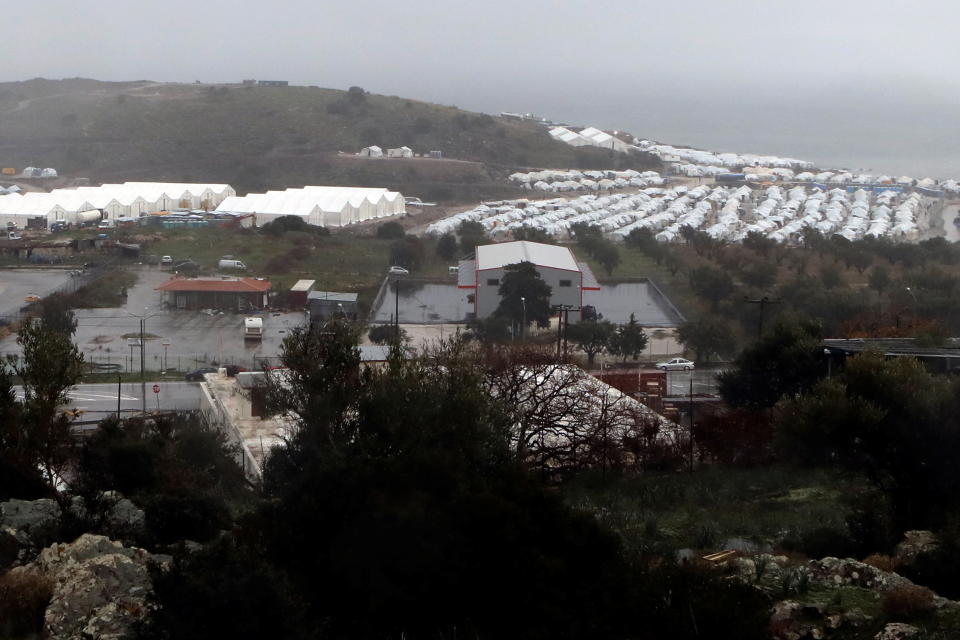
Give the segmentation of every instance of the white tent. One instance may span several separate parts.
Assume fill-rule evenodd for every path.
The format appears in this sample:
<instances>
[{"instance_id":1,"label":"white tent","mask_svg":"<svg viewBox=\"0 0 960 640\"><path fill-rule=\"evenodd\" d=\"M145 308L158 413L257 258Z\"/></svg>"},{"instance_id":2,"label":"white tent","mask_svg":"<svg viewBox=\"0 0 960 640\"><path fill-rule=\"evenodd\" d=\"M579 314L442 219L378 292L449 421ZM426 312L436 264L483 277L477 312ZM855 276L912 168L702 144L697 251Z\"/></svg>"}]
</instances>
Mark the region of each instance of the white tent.
<instances>
[{"instance_id":1,"label":"white tent","mask_svg":"<svg viewBox=\"0 0 960 640\"><path fill-rule=\"evenodd\" d=\"M373 157L383 157L384 154L382 149L379 146L374 145L365 147L358 153L362 156Z\"/></svg>"},{"instance_id":2,"label":"white tent","mask_svg":"<svg viewBox=\"0 0 960 640\"><path fill-rule=\"evenodd\" d=\"M402 194L382 188L368 188L321 186L308 186L304 188L227 198L217 208L217 212L244 213L255 214L256 225L264 225L280 217L292 215L300 217L308 224L316 226L333 227L345 226L368 220L397 215L405 213L405 201Z\"/></svg>"}]
</instances>

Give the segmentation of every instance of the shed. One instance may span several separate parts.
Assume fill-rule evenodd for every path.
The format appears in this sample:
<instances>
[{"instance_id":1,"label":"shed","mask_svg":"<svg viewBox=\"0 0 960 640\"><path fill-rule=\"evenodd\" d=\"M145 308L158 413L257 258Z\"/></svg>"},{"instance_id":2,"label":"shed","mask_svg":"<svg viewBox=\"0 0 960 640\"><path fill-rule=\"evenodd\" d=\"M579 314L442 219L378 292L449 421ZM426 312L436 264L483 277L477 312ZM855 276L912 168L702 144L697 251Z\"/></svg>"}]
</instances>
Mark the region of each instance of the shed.
<instances>
[{"instance_id":1,"label":"shed","mask_svg":"<svg viewBox=\"0 0 960 640\"><path fill-rule=\"evenodd\" d=\"M295 308L302 308L306 307L308 294L312 291L316 281L303 279L296 282L291 288L288 293L288 305Z\"/></svg>"},{"instance_id":2,"label":"shed","mask_svg":"<svg viewBox=\"0 0 960 640\"><path fill-rule=\"evenodd\" d=\"M383 157L384 154L382 149L379 146L373 145L372 146L364 147L359 153L359 155L369 157Z\"/></svg>"},{"instance_id":3,"label":"shed","mask_svg":"<svg viewBox=\"0 0 960 640\"><path fill-rule=\"evenodd\" d=\"M270 282L264 279L254 278L238 278L224 277L220 279L189 278L175 277L156 288L161 292L169 306L180 309L201 309L205 308L222 309L237 312L243 312L253 309L261 309L267 306L267 294L271 287Z\"/></svg>"},{"instance_id":4,"label":"shed","mask_svg":"<svg viewBox=\"0 0 960 640\"><path fill-rule=\"evenodd\" d=\"M414 155L412 150L409 147L403 146L399 148L391 148L387 150L387 157L392 158L412 158Z\"/></svg>"}]
</instances>

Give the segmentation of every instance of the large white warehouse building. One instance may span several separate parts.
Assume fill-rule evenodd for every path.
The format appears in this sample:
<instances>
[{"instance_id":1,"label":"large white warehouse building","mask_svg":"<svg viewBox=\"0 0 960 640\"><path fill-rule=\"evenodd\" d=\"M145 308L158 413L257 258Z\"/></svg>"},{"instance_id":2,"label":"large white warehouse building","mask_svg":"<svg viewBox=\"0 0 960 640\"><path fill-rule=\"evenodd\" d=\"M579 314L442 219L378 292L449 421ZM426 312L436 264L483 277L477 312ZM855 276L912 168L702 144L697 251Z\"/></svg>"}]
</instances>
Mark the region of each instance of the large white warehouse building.
<instances>
[{"instance_id":1,"label":"large white warehouse building","mask_svg":"<svg viewBox=\"0 0 960 640\"><path fill-rule=\"evenodd\" d=\"M283 216L296 216L302 218L307 224L326 227L341 227L367 220L405 214L405 201L402 194L382 188L368 188L321 186L304 187L226 198L217 208L218 212L254 214L256 225L261 226Z\"/></svg>"},{"instance_id":2,"label":"large white warehouse building","mask_svg":"<svg viewBox=\"0 0 960 640\"><path fill-rule=\"evenodd\" d=\"M82 187L71 189L56 189L48 193L31 192L0 196L0 226L13 222L21 227L38 227L47 228L55 222L63 222L73 224L101 219L114 220L121 218L135 218L151 213L176 209L215 209L224 199L235 195L233 188L226 184L128 182L121 184L105 184L98 187Z\"/></svg>"}]
</instances>

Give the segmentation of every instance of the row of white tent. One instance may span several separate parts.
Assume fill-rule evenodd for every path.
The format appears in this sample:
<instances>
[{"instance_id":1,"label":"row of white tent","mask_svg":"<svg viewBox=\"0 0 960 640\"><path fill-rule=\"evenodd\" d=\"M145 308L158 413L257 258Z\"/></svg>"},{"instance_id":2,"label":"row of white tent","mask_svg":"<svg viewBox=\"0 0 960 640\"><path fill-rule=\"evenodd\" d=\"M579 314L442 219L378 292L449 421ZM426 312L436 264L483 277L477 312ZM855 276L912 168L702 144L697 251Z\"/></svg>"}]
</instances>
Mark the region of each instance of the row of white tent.
<instances>
[{"instance_id":1,"label":"row of white tent","mask_svg":"<svg viewBox=\"0 0 960 640\"><path fill-rule=\"evenodd\" d=\"M880 238L884 237L909 241L916 240L920 232L928 226L931 200L915 193L904 196L894 191L884 191L873 196L862 188L852 192L836 188L826 191L797 186L785 192L777 186L768 188L763 199L753 209L747 222L742 215L745 201L726 200L714 223L704 230L713 238L730 241L739 241L751 233L757 233L779 242L799 243L805 230L812 229L826 235L838 235L852 241L866 237Z\"/></svg>"},{"instance_id":2,"label":"row of white tent","mask_svg":"<svg viewBox=\"0 0 960 640\"><path fill-rule=\"evenodd\" d=\"M605 191L630 187L641 188L664 185L664 180L657 172L649 171L643 173L630 169L622 171L608 170L545 170L526 173L515 173L508 176L511 182L525 189L548 192L589 191Z\"/></svg>"},{"instance_id":3,"label":"row of white tent","mask_svg":"<svg viewBox=\"0 0 960 640\"><path fill-rule=\"evenodd\" d=\"M793 158L766 155L727 153L718 153L697 149L660 144L647 140L642 140L632 144L594 127L588 127L579 131L564 127L555 127L548 132L552 138L572 146L595 146L623 152L642 151L653 154L662 160L700 166L711 166L728 170L747 165L763 165L779 168L808 169L813 168L813 163Z\"/></svg>"},{"instance_id":4,"label":"row of white tent","mask_svg":"<svg viewBox=\"0 0 960 640\"><path fill-rule=\"evenodd\" d=\"M327 227L339 227L373 219L405 214L405 201L402 194L382 188L335 187L329 186L306 186L243 196L234 196L226 199L216 208L217 212L240 214L254 214L255 224L261 226L284 216L297 216L309 225Z\"/></svg>"},{"instance_id":5,"label":"row of white tent","mask_svg":"<svg viewBox=\"0 0 960 640\"><path fill-rule=\"evenodd\" d=\"M648 152L664 160L675 160L691 164L722 167L729 169L741 167L758 165L779 168L804 169L812 169L814 166L812 162L792 158L767 155L728 153L716 153L704 150L653 143L644 139L636 145L638 149Z\"/></svg>"},{"instance_id":6,"label":"row of white tent","mask_svg":"<svg viewBox=\"0 0 960 640\"><path fill-rule=\"evenodd\" d=\"M620 152L629 152L634 146L615 136L593 127L588 127L578 131L574 131L568 128L560 126L549 129L549 135L555 140L577 147L590 146L614 150Z\"/></svg>"},{"instance_id":7,"label":"row of white tent","mask_svg":"<svg viewBox=\"0 0 960 640\"><path fill-rule=\"evenodd\" d=\"M736 170L742 171L747 181L785 181L814 182L824 184L881 185L886 184L943 190L952 195L960 195L960 183L956 180L937 181L932 178L917 179L907 176L894 177L861 173L857 174L846 170L812 171L815 165L811 162L788 157L752 154L720 153L698 149L661 144L648 140L639 140L634 144L593 127L588 127L579 131L568 127L555 127L548 132L552 138L573 146L596 146L624 152L639 150L655 155L662 161L671 165L673 174L691 177L711 177Z\"/></svg>"},{"instance_id":8,"label":"row of white tent","mask_svg":"<svg viewBox=\"0 0 960 640\"><path fill-rule=\"evenodd\" d=\"M45 219L44 227L56 222L77 223L103 219L136 218L147 214L176 209L213 209L226 198L235 195L233 188L225 184L131 182L120 184L108 184L68 189L56 189L50 192L29 192L0 195L0 224L14 223L20 226L26 226L37 218Z\"/></svg>"},{"instance_id":9,"label":"row of white tent","mask_svg":"<svg viewBox=\"0 0 960 640\"><path fill-rule=\"evenodd\" d=\"M397 148L388 148L385 153L383 149L376 145L371 145L360 150L358 155L368 157L375 157L402 158L411 158L415 155L411 148L404 146Z\"/></svg>"},{"instance_id":10,"label":"row of white tent","mask_svg":"<svg viewBox=\"0 0 960 640\"><path fill-rule=\"evenodd\" d=\"M58 177L58 171L53 168L41 168L29 166L23 169L22 175L26 177L36 177L51 178Z\"/></svg>"},{"instance_id":11,"label":"row of white tent","mask_svg":"<svg viewBox=\"0 0 960 640\"><path fill-rule=\"evenodd\" d=\"M756 193L748 187L730 188L702 185L694 188L679 186L667 189L651 188L632 194L583 195L573 199L558 198L538 201L516 200L484 204L431 224L426 233L433 235L453 234L464 221L479 222L494 240L506 239L521 227L539 229L558 239L568 239L572 225L584 223L596 226L615 239L624 239L635 229L648 229L661 242L681 240L683 227L701 229L713 238L739 243L752 231L782 243L800 244L805 229L814 229L826 235L837 234L851 240L867 237L884 237L911 242L928 226L932 200L915 193L905 195L891 190L873 194L860 188L851 194L843 189L826 190L797 186L787 191L775 186Z\"/></svg>"}]
</instances>

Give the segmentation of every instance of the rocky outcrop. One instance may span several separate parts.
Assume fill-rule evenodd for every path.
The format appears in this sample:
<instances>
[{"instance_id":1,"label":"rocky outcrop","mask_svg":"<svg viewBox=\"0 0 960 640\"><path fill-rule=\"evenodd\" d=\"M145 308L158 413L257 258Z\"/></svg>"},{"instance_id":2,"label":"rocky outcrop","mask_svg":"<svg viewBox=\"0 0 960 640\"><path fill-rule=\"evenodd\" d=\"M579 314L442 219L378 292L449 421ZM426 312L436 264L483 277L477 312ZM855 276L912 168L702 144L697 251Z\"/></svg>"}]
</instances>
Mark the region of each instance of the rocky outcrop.
<instances>
[{"instance_id":1,"label":"rocky outcrop","mask_svg":"<svg viewBox=\"0 0 960 640\"><path fill-rule=\"evenodd\" d=\"M892 572L885 571L859 561L848 558L842 559L831 557L827 557L820 560L813 560L807 563L803 568L809 572L812 583L828 587L833 586L853 586L873 590L881 593L914 585L910 580Z\"/></svg>"},{"instance_id":2,"label":"rocky outcrop","mask_svg":"<svg viewBox=\"0 0 960 640\"><path fill-rule=\"evenodd\" d=\"M122 638L130 629L133 623L146 614L146 598L151 588L148 566L152 559L152 555L143 549L126 547L103 536L84 534L70 544L55 544L43 550L31 567L53 581L53 595L45 614L45 630L50 640L64 640L76 638L94 638L109 640Z\"/></svg>"},{"instance_id":3,"label":"rocky outcrop","mask_svg":"<svg viewBox=\"0 0 960 640\"><path fill-rule=\"evenodd\" d=\"M33 539L47 535L56 530L59 525L61 514L60 506L53 499L42 499L31 501L18 500L14 499L0 504L0 527L6 527L20 532Z\"/></svg>"},{"instance_id":4,"label":"rocky outcrop","mask_svg":"<svg viewBox=\"0 0 960 640\"><path fill-rule=\"evenodd\" d=\"M915 626L903 623L888 623L885 628L874 636L874 640L910 640L919 637L921 631Z\"/></svg>"},{"instance_id":5,"label":"rocky outcrop","mask_svg":"<svg viewBox=\"0 0 960 640\"><path fill-rule=\"evenodd\" d=\"M139 536L144 532L146 524L145 512L128 499L123 497L119 492L113 491L101 493L100 500L104 507L104 525L107 531L114 537L128 538Z\"/></svg>"},{"instance_id":6,"label":"rocky outcrop","mask_svg":"<svg viewBox=\"0 0 960 640\"><path fill-rule=\"evenodd\" d=\"M943 610L951 613L959 607L958 603L936 595L895 572L886 571L856 560L830 557L798 563L789 561L787 557L764 554L750 558L736 558L729 563L736 572L735 578L774 596L791 596L774 604L770 614L770 636L776 640L810 640L849 637L851 632L870 633L877 620L857 607L841 608L845 599L851 595L863 602L865 597L873 616L877 616L880 608L886 609L888 599L900 597L905 593L919 591L928 592L930 611ZM876 640L908 640L919 633L914 626L899 624L890 624L875 636ZM836 602L824 605L823 592L836 592ZM817 598L807 597L811 593L822 594Z\"/></svg>"},{"instance_id":7,"label":"rocky outcrop","mask_svg":"<svg viewBox=\"0 0 960 640\"><path fill-rule=\"evenodd\" d=\"M924 530L912 530L904 532L904 539L897 546L895 551L894 560L897 565L906 565L911 564L916 560L919 555L936 550L938 546L938 542L936 537L932 532Z\"/></svg>"}]
</instances>

